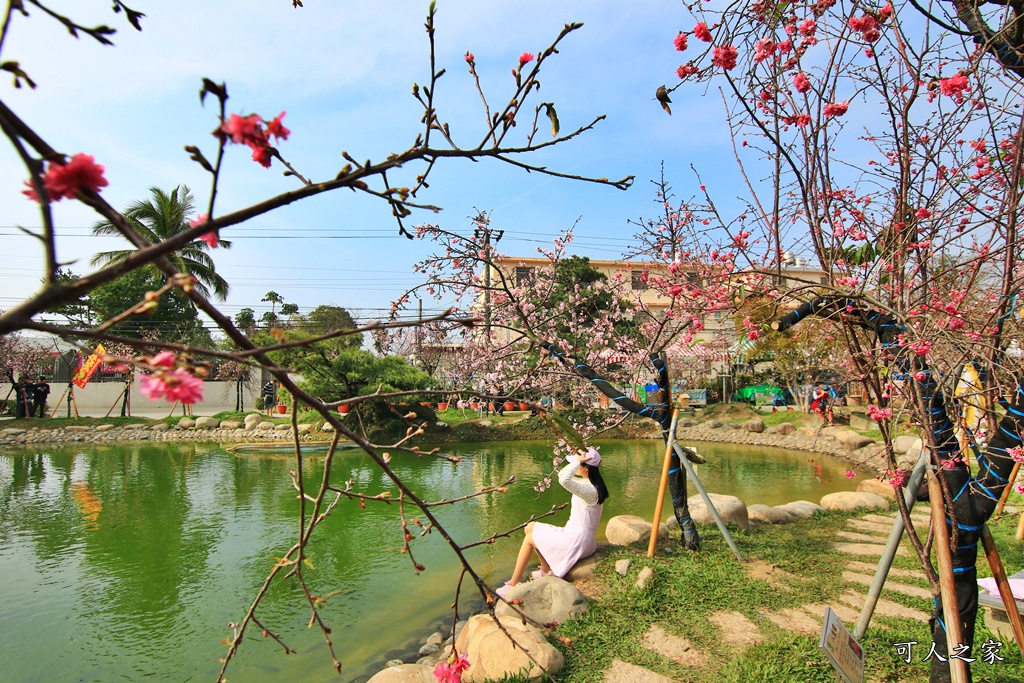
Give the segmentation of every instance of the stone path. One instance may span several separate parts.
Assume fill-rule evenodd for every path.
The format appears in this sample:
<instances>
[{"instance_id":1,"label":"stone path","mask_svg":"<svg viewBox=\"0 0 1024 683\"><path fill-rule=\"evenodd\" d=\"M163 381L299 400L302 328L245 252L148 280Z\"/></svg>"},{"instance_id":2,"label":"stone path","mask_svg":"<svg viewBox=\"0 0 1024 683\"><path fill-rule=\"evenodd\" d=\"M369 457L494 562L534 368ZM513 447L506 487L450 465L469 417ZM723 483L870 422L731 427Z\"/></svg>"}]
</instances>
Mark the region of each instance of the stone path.
<instances>
[{"instance_id":1,"label":"stone path","mask_svg":"<svg viewBox=\"0 0 1024 683\"><path fill-rule=\"evenodd\" d=\"M761 613L762 624L772 624L787 631L808 635L820 635L826 607L830 607L851 631L858 620L896 514L884 515L875 513L848 520L844 531L837 532L833 547L850 558L843 565L842 579L848 586L835 604L818 603ZM891 569L874 612L874 616L888 616L927 622L929 615L925 610L909 607L891 599L896 594L909 596L924 607L931 601L931 592L920 570ZM709 655L698 650L686 639L666 631L661 625L653 625L642 639L642 646L680 665L699 668L708 661ZM722 640L737 652L765 639L760 627L740 612L721 612L709 616L710 627L717 630ZM647 669L616 660L604 676L604 683L671 683L671 679ZM912 514L912 520L917 528L927 527L928 521L927 510L919 509ZM913 553L905 539L898 550L899 556Z\"/></svg>"}]
</instances>

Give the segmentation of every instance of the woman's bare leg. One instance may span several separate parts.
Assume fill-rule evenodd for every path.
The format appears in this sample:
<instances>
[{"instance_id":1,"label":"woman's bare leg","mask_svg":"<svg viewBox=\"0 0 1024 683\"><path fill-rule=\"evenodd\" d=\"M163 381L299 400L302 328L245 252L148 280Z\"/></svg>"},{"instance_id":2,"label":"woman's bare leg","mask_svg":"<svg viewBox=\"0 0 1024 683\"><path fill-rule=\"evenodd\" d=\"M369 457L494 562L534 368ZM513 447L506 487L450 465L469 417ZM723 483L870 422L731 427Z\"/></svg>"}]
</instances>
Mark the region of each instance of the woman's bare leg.
<instances>
[{"instance_id":1,"label":"woman's bare leg","mask_svg":"<svg viewBox=\"0 0 1024 683\"><path fill-rule=\"evenodd\" d=\"M550 573L551 569L546 560L537 549L533 540L533 529L534 523L530 522L525 529L525 536L518 555L516 565L512 576L508 583L513 586L518 585L523 574L533 554L536 553L540 562L540 567L542 571Z\"/></svg>"}]
</instances>

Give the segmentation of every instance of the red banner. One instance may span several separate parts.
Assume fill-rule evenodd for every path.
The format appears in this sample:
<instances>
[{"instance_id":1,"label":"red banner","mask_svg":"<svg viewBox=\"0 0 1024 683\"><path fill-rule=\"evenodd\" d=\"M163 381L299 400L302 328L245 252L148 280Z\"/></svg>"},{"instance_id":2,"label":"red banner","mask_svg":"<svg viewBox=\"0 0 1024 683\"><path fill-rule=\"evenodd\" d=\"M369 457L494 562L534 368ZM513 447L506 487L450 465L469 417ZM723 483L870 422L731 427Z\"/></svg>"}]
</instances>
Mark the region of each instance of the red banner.
<instances>
[{"instance_id":1,"label":"red banner","mask_svg":"<svg viewBox=\"0 0 1024 683\"><path fill-rule=\"evenodd\" d=\"M73 383L80 388L84 388L92 376L102 363L102 358L105 354L105 350L101 344L99 344L93 354L91 354L78 370L72 379Z\"/></svg>"}]
</instances>

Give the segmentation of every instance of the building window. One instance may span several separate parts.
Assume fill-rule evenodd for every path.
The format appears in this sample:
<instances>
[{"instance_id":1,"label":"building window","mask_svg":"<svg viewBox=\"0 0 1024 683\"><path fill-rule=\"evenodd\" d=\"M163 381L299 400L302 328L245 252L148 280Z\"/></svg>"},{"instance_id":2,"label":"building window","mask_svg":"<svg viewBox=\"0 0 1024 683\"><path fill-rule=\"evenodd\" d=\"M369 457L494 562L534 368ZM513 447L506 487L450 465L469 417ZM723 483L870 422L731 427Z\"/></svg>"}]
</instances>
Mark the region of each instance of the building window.
<instances>
[{"instance_id":1,"label":"building window","mask_svg":"<svg viewBox=\"0 0 1024 683\"><path fill-rule=\"evenodd\" d=\"M633 270L631 273L631 288L635 291L641 291L649 289L645 278L643 276L643 271L637 270Z\"/></svg>"},{"instance_id":2,"label":"building window","mask_svg":"<svg viewBox=\"0 0 1024 683\"><path fill-rule=\"evenodd\" d=\"M515 281L517 286L527 284L532 280L533 274L533 267L516 267L515 274Z\"/></svg>"},{"instance_id":3,"label":"building window","mask_svg":"<svg viewBox=\"0 0 1024 683\"><path fill-rule=\"evenodd\" d=\"M828 285L828 278L824 276L820 276L820 284L823 285Z\"/></svg>"}]
</instances>

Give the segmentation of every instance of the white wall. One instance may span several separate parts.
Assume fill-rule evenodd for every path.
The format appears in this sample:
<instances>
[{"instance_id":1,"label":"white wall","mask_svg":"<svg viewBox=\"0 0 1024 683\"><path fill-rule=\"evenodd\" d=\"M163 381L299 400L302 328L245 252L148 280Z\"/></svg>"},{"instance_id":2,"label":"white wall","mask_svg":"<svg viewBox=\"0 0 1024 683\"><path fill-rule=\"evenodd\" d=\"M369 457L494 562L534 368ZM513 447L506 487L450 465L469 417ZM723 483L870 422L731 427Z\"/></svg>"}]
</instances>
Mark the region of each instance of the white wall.
<instances>
[{"instance_id":1,"label":"white wall","mask_svg":"<svg viewBox=\"0 0 1024 683\"><path fill-rule=\"evenodd\" d=\"M105 416L109 410L111 416L120 416L121 402L124 386L123 382L91 382L84 388L74 387L74 403L72 407L72 416L76 404L79 415L87 416ZM192 411L194 415L210 415L224 411L233 411L236 406L236 381L205 381L203 401L194 405ZM151 417L170 415L173 405L163 400L151 401L139 393L137 381L132 386L129 400L130 414ZM48 398L48 416L56 410L56 417L65 417L67 413L67 385L50 383L51 392ZM250 381L243 395L243 410L254 411L254 403L260 388L257 381ZM0 400L8 396L12 386L8 383L0 383ZM175 414L182 414L180 405L175 408ZM15 400L12 392L9 401Z\"/></svg>"}]
</instances>

